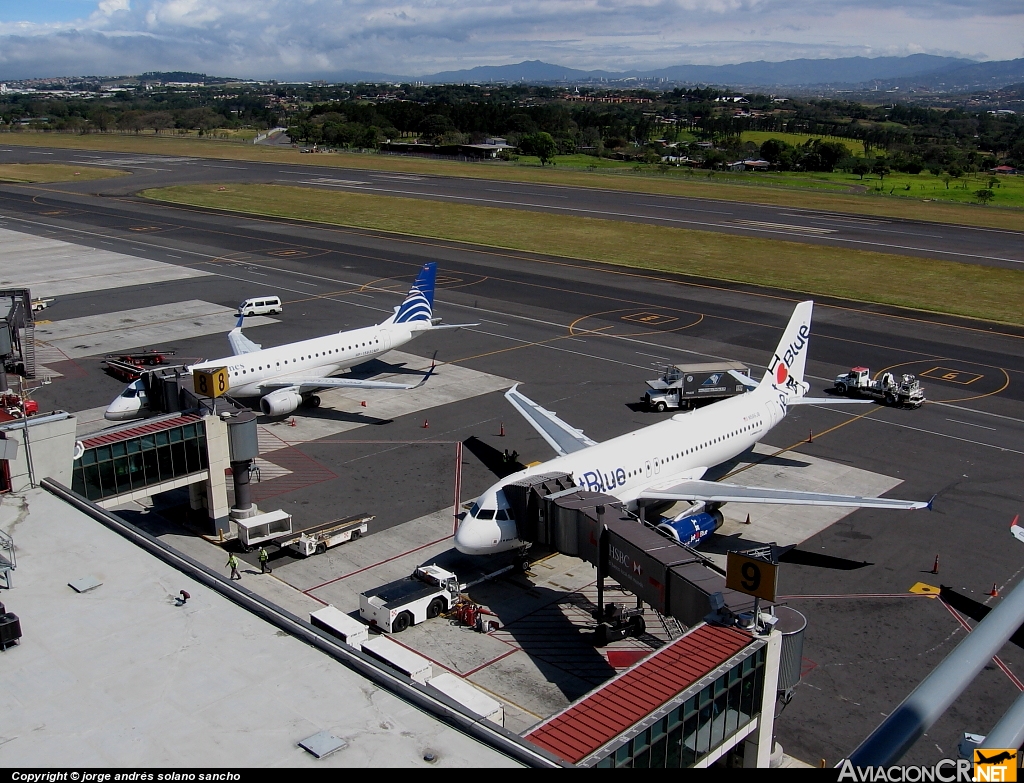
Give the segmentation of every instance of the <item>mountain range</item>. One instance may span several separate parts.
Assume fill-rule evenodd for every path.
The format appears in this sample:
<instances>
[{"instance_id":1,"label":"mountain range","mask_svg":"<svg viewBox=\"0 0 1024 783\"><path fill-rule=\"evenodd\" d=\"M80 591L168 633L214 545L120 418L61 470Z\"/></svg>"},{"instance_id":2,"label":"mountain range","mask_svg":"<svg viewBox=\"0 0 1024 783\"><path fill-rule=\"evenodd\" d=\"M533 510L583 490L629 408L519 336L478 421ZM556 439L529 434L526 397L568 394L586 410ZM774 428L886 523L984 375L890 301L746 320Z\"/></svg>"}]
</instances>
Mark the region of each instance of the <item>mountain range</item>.
<instances>
[{"instance_id":1,"label":"mountain range","mask_svg":"<svg viewBox=\"0 0 1024 783\"><path fill-rule=\"evenodd\" d=\"M808 87L854 88L875 86L880 88L914 86L947 91L977 88L995 88L1024 81L1024 58L1007 61L976 62L968 59L921 54L902 57L856 57L829 59L799 59L777 62L760 61L718 66L700 65L680 65L659 69L616 72L603 70L581 70L535 60L500 66L482 66L415 77L400 77L363 72L335 73L332 78L347 81L411 81L431 83L497 83L564 84L658 79L671 84L711 84L753 88Z\"/></svg>"}]
</instances>

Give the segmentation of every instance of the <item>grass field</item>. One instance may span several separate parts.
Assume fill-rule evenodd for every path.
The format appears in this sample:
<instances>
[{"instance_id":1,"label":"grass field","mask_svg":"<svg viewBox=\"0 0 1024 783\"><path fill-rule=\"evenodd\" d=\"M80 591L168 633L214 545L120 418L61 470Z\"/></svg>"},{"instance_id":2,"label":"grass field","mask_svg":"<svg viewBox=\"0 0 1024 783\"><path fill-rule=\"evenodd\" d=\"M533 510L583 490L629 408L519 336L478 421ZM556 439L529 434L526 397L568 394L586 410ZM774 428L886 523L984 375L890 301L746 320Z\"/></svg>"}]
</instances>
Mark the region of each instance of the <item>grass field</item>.
<instances>
[{"instance_id":1,"label":"grass field","mask_svg":"<svg viewBox=\"0 0 1024 783\"><path fill-rule=\"evenodd\" d=\"M741 134L741 142L753 142L759 146L769 139L774 138L794 146L802 145L811 140L818 139L825 141L841 143L855 155L864 155L863 141L850 139L809 134L776 132L746 131Z\"/></svg>"},{"instance_id":2,"label":"grass field","mask_svg":"<svg viewBox=\"0 0 1024 783\"><path fill-rule=\"evenodd\" d=\"M863 251L630 223L383 196L330 192L286 185L182 186L144 191L142 196L166 202L378 230L499 247L561 257L598 261L635 268L671 272L779 288L807 294L832 296L1024 325L1024 271L1004 269Z\"/></svg>"},{"instance_id":3,"label":"grass field","mask_svg":"<svg viewBox=\"0 0 1024 783\"><path fill-rule=\"evenodd\" d=\"M129 172L105 168L101 169L93 167L43 163L45 164L0 164L0 182L29 183L49 183L71 181L82 181L102 179L127 175Z\"/></svg>"},{"instance_id":4,"label":"grass field","mask_svg":"<svg viewBox=\"0 0 1024 783\"><path fill-rule=\"evenodd\" d=\"M822 210L879 217L900 218L1024 231L1024 209L947 203L906 198L898 199L881 194L816 192L814 182L824 182L830 187L850 189L848 184L827 179L828 175L798 175L796 180L781 179L778 185L764 174L690 174L674 171L664 175L655 168L634 174L631 167L618 170L586 171L560 167L518 166L499 162L467 163L398 156L350 153L308 155L295 150L225 141L109 134L81 135L25 132L0 134L0 145L9 146L21 145L197 157L363 169L607 189Z\"/></svg>"}]
</instances>

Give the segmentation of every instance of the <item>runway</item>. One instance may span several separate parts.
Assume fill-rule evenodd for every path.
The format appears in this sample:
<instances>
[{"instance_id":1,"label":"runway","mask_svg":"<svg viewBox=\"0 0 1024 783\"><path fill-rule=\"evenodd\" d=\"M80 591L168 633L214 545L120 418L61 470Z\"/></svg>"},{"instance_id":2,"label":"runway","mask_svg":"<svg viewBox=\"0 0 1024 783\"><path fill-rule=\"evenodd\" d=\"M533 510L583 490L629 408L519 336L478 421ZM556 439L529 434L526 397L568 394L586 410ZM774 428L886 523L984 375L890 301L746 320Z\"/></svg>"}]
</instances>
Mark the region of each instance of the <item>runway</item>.
<instances>
[{"instance_id":1,"label":"runway","mask_svg":"<svg viewBox=\"0 0 1024 783\"><path fill-rule=\"evenodd\" d=\"M610 190L545 185L314 166L68 150L0 147L0 163L45 162L111 167L133 172L131 177L45 187L53 204L74 205L78 193L128 197L146 188L206 182L256 182L439 201L632 222L909 255L1013 268L1024 264L1024 232L951 225L707 199L652 195ZM753 191L752 198L764 198L763 191Z\"/></svg>"},{"instance_id":2,"label":"runway","mask_svg":"<svg viewBox=\"0 0 1024 783\"><path fill-rule=\"evenodd\" d=\"M67 289L38 317L73 355L55 363L55 381L34 393L42 408L90 411L109 402L124 386L100 371L100 349L74 349L81 325L117 324L130 312L166 313L194 302L213 320L192 332L176 325L158 347L175 348L180 356L223 357L233 319L224 311L249 296L275 292L284 299L284 312L271 323L247 325L247 336L267 346L382 321L393 311L424 261L439 262L436 314L448 322L480 325L422 336L403 349L410 355L371 369L394 373L437 352L439 389L435 400L391 410L382 398L329 403L295 427L263 421L265 476L256 489L307 524L361 509L377 515L373 532L396 531L452 505L455 444L473 436L499 451L516 449L524 461L547 460L553 453L500 395L506 383L521 382L522 391L599 442L661 419L636 405L648 380L668 363L734 358L761 372L799 296L788 293L554 258L360 231L164 207L137 201L5 186L0 189L0 229L80 247L83 266L93 249L140 261L138 282L109 292ZM820 395L837 373L857 364L920 375L931 403L916 412L870 405L837 411L800 407L770 433L764 445L783 463L760 462L750 475L791 475L805 463L841 482L845 465L868 486L867 472L888 478L892 496L924 500L938 493L933 513L859 510L799 540L803 561L783 566L779 590L809 618L804 681L779 721L778 738L793 756L833 761L859 743L964 634L940 603L907 592L918 581L948 585L984 604L993 581L1002 589L1017 584L1024 552L1006 530L1024 503L1020 480L1024 467L1024 330L834 300L817 300L807 366L813 393ZM987 731L1018 694L1002 671L988 668L905 759L921 764L952 753L961 731ZM494 477L478 459L465 455L463 501L492 484ZM785 515L755 516L743 540L794 533ZM1024 651L1009 645L1000 656L1018 675L1024 666ZM33 269L35 285L78 271L56 266L50 275ZM85 191L129 184L127 179L75 185ZM148 278L157 263L180 269L184 274ZM936 554L941 554L942 575L927 575ZM132 335L129 325L117 329L119 347ZM727 547L733 532L724 528L716 547ZM196 162L160 162L165 167L195 167ZM286 445L269 448L272 436Z\"/></svg>"}]
</instances>

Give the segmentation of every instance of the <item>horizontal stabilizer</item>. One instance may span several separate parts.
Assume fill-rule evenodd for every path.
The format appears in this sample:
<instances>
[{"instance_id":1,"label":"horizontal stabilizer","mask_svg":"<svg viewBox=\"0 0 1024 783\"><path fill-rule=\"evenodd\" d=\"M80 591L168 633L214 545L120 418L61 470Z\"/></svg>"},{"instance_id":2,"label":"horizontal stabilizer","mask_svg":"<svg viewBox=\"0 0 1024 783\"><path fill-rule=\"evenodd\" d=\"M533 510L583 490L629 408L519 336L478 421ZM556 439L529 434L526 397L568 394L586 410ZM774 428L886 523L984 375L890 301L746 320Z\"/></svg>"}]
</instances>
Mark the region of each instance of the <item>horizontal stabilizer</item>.
<instances>
[{"instance_id":1,"label":"horizontal stabilizer","mask_svg":"<svg viewBox=\"0 0 1024 783\"><path fill-rule=\"evenodd\" d=\"M830 398L818 398L794 397L787 400L787 406L798 405L832 405L855 404L873 404L874 400L838 397Z\"/></svg>"},{"instance_id":2,"label":"horizontal stabilizer","mask_svg":"<svg viewBox=\"0 0 1024 783\"><path fill-rule=\"evenodd\" d=\"M758 386L758 382L753 379L749 376L737 370L729 370L728 374L745 386L747 389L753 389Z\"/></svg>"},{"instance_id":3,"label":"horizontal stabilizer","mask_svg":"<svg viewBox=\"0 0 1024 783\"><path fill-rule=\"evenodd\" d=\"M928 502L840 495L735 485L703 480L688 480L667 488L646 490L639 496L644 499L653 500L697 501L722 503L733 502L790 505L809 505L843 507L882 508L908 510L930 508L934 498Z\"/></svg>"}]
</instances>

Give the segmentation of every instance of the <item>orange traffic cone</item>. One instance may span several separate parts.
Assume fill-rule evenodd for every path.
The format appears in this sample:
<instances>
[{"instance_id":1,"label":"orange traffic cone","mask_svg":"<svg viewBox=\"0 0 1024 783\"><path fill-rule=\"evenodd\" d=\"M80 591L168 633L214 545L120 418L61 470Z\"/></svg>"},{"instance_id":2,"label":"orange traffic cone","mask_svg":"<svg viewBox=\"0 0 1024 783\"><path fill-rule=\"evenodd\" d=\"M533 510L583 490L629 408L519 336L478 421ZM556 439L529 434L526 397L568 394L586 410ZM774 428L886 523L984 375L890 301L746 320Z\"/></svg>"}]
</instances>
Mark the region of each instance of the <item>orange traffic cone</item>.
<instances>
[{"instance_id":1,"label":"orange traffic cone","mask_svg":"<svg viewBox=\"0 0 1024 783\"><path fill-rule=\"evenodd\" d=\"M809 430L808 444L809 443L813 443L813 430Z\"/></svg>"},{"instance_id":2,"label":"orange traffic cone","mask_svg":"<svg viewBox=\"0 0 1024 783\"><path fill-rule=\"evenodd\" d=\"M998 597L999 593L996 583L994 583L990 592L988 595L992 597Z\"/></svg>"},{"instance_id":3,"label":"orange traffic cone","mask_svg":"<svg viewBox=\"0 0 1024 783\"><path fill-rule=\"evenodd\" d=\"M749 525L751 524L751 519L749 513L748 513L744 524Z\"/></svg>"},{"instance_id":4,"label":"orange traffic cone","mask_svg":"<svg viewBox=\"0 0 1024 783\"><path fill-rule=\"evenodd\" d=\"M931 571L932 574L939 574L939 555L937 554L934 561L933 568Z\"/></svg>"},{"instance_id":5,"label":"orange traffic cone","mask_svg":"<svg viewBox=\"0 0 1024 783\"><path fill-rule=\"evenodd\" d=\"M429 428L429 424L428 420L425 419L423 424L422 427L423 428Z\"/></svg>"},{"instance_id":6,"label":"orange traffic cone","mask_svg":"<svg viewBox=\"0 0 1024 783\"><path fill-rule=\"evenodd\" d=\"M367 402L364 400L360 403L363 408L367 407Z\"/></svg>"},{"instance_id":7,"label":"orange traffic cone","mask_svg":"<svg viewBox=\"0 0 1024 783\"><path fill-rule=\"evenodd\" d=\"M504 437L505 435L505 429L503 423L502 421L500 425L499 436Z\"/></svg>"},{"instance_id":8,"label":"orange traffic cone","mask_svg":"<svg viewBox=\"0 0 1024 783\"><path fill-rule=\"evenodd\" d=\"M289 426L293 427L297 426L295 418L293 417L289 422Z\"/></svg>"}]
</instances>

